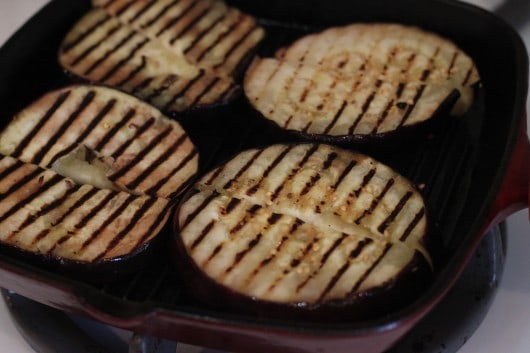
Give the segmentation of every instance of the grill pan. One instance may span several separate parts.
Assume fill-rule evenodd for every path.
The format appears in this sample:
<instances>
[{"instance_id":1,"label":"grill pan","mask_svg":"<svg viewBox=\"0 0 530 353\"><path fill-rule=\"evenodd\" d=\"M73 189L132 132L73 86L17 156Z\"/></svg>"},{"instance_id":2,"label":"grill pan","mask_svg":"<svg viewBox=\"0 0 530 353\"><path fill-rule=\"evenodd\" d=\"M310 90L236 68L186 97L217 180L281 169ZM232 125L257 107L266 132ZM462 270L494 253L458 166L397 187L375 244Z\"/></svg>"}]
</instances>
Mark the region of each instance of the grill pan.
<instances>
[{"instance_id":1,"label":"grill pan","mask_svg":"<svg viewBox=\"0 0 530 353\"><path fill-rule=\"evenodd\" d=\"M126 278L104 285L97 285L39 268L0 250L0 285L39 302L67 311L85 315L106 323L138 332L229 351L281 352L350 352L381 353L388 349L435 306L456 280L487 229L511 213L528 205L529 189L530 150L526 133L525 101L527 93L528 59L524 46L515 31L493 15L475 7L448 0L424 1L413 0L393 1L389 0L355 1L280 0L254 1L237 0L228 2L258 17L267 30L268 36L258 52L268 56L278 48L305 34L331 26L357 22L395 22L417 25L452 39L476 61L483 83L474 106L463 119L450 119L429 135L420 137L412 143L399 145L400 154L393 153L394 149L377 146L355 146L394 168L417 184L425 184L423 191L431 217L431 230L440 250L435 254L436 270L433 282L425 293L405 307L373 319L340 323L303 322L290 318L276 320L209 309L183 294L186 283L181 283L173 272L168 254L163 253L157 260L131 278ZM15 113L47 91L73 83L57 64L57 50L64 35L89 7L89 1L56 0L49 3L11 38L0 51L0 127L4 126ZM201 155L201 170L205 171L243 149L280 142L293 142L293 137L284 135L260 120L242 96L229 105L178 116L198 147Z\"/></svg>"}]
</instances>

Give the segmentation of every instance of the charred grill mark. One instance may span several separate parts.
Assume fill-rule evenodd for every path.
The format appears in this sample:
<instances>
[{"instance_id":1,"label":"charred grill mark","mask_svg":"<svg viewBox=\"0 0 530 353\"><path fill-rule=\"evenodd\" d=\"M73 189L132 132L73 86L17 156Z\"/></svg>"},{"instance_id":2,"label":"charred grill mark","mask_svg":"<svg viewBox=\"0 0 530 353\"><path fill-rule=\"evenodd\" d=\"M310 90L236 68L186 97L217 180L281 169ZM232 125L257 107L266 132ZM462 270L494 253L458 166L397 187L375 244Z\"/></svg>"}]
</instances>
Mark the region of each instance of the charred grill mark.
<instances>
[{"instance_id":1,"label":"charred grill mark","mask_svg":"<svg viewBox=\"0 0 530 353\"><path fill-rule=\"evenodd\" d=\"M96 262L103 258L107 254L114 249L127 234L135 227L137 223L142 217L157 200L156 198L148 198L146 202L139 208L137 209L132 218L124 229L123 229L115 236L111 240L104 251L99 254L92 262ZM129 201L134 201L134 197L132 194L127 200L123 208L115 211L110 218L106 220L106 221L100 229L104 228L111 224L115 219L119 217L122 212L129 206ZM147 231L142 237L149 234Z\"/></svg>"},{"instance_id":2,"label":"charred grill mark","mask_svg":"<svg viewBox=\"0 0 530 353\"><path fill-rule=\"evenodd\" d=\"M453 69L456 62L456 60L459 55L459 51L457 50L456 50L453 55L449 66L447 70L447 78L451 78L453 73Z\"/></svg>"},{"instance_id":3,"label":"charred grill mark","mask_svg":"<svg viewBox=\"0 0 530 353\"><path fill-rule=\"evenodd\" d=\"M59 175L55 175L36 190L35 190L30 194L28 193L23 199L17 200L19 201L3 214L0 217L0 223L7 219L28 204L29 200L36 198L43 194L51 188L59 183L65 179ZM34 172L29 174L21 180L12 186L4 195L8 195L24 186L26 184L32 179L36 177L41 171L37 170Z\"/></svg>"},{"instance_id":4,"label":"charred grill mark","mask_svg":"<svg viewBox=\"0 0 530 353\"><path fill-rule=\"evenodd\" d=\"M205 36L211 31L220 23L226 18L226 14L223 14L220 16L210 24L210 25L197 35L194 38L191 42L183 51L184 54L186 54L194 48L200 41Z\"/></svg>"},{"instance_id":5,"label":"charred grill mark","mask_svg":"<svg viewBox=\"0 0 530 353\"><path fill-rule=\"evenodd\" d=\"M283 216L282 214L274 213L272 213L272 214L267 220L268 225L271 226L277 223Z\"/></svg>"},{"instance_id":6,"label":"charred grill mark","mask_svg":"<svg viewBox=\"0 0 530 353\"><path fill-rule=\"evenodd\" d=\"M148 77L146 78L131 89L131 94L136 94L140 91L144 89L149 86L154 79L153 77Z\"/></svg>"},{"instance_id":7,"label":"charred grill mark","mask_svg":"<svg viewBox=\"0 0 530 353\"><path fill-rule=\"evenodd\" d=\"M147 39L145 39L139 43L132 49L128 55L119 61L106 73L98 81L104 82L108 81L112 77L118 72L120 68L134 57L138 51L146 45L150 41ZM131 72L128 77L120 82L120 84L126 83L131 79L137 74L139 69L137 68ZM142 64L138 67L145 67L146 62L144 57L142 57Z\"/></svg>"},{"instance_id":8,"label":"charred grill mark","mask_svg":"<svg viewBox=\"0 0 530 353\"><path fill-rule=\"evenodd\" d=\"M86 70L85 69L84 75L88 75L105 61L113 54L115 53L134 37L136 34L137 36L136 32L132 31L130 33L119 42L111 49L107 51Z\"/></svg>"},{"instance_id":9,"label":"charred grill mark","mask_svg":"<svg viewBox=\"0 0 530 353\"><path fill-rule=\"evenodd\" d=\"M151 19L145 23L141 25L141 29L146 29L150 27L156 23L160 18L162 18L170 8L176 5L181 1L179 0L174 0L165 6L154 16Z\"/></svg>"},{"instance_id":10,"label":"charred grill mark","mask_svg":"<svg viewBox=\"0 0 530 353\"><path fill-rule=\"evenodd\" d=\"M473 72L474 69L473 62L467 72L463 82L462 81L462 86L466 86L468 84Z\"/></svg>"},{"instance_id":11,"label":"charred grill mark","mask_svg":"<svg viewBox=\"0 0 530 353\"><path fill-rule=\"evenodd\" d=\"M259 233L248 243L247 248L237 253L234 258L232 265L231 265L225 270L225 274L227 274L231 272L243 259L255 246L257 246L262 237L262 233Z\"/></svg>"},{"instance_id":12,"label":"charred grill mark","mask_svg":"<svg viewBox=\"0 0 530 353\"><path fill-rule=\"evenodd\" d=\"M190 224L193 219L208 206L213 199L220 195L217 191L214 191L213 193L203 200L203 201L194 211L187 216L183 223L181 227L180 227L183 231L185 227Z\"/></svg>"},{"instance_id":13,"label":"charred grill mark","mask_svg":"<svg viewBox=\"0 0 530 353\"><path fill-rule=\"evenodd\" d=\"M205 185L212 185L213 181L225 170L226 164L223 164L223 165L219 167L214 171L212 175L205 183Z\"/></svg>"},{"instance_id":14,"label":"charred grill mark","mask_svg":"<svg viewBox=\"0 0 530 353\"><path fill-rule=\"evenodd\" d=\"M131 24L135 22L153 6L157 3L157 0L152 0L148 2L129 20L129 24Z\"/></svg>"},{"instance_id":15,"label":"charred grill mark","mask_svg":"<svg viewBox=\"0 0 530 353\"><path fill-rule=\"evenodd\" d=\"M200 266L203 268L207 266L215 257L215 256L219 254L224 246L224 243L220 243L222 244L217 245L212 252L206 261Z\"/></svg>"},{"instance_id":16,"label":"charred grill mark","mask_svg":"<svg viewBox=\"0 0 530 353\"><path fill-rule=\"evenodd\" d=\"M177 93L172 97L166 105L165 104L164 110L170 110L171 105L173 105L179 98L183 97L190 88L203 77L205 73L205 69L200 69L198 74L192 79Z\"/></svg>"},{"instance_id":17,"label":"charred grill mark","mask_svg":"<svg viewBox=\"0 0 530 353\"><path fill-rule=\"evenodd\" d=\"M137 0L131 0L128 2L123 6L116 11L116 16L120 16L128 10L136 1Z\"/></svg>"},{"instance_id":18,"label":"charred grill mark","mask_svg":"<svg viewBox=\"0 0 530 353\"><path fill-rule=\"evenodd\" d=\"M91 103L94 99L96 94L91 90L85 95L75 111L71 114L57 130L54 135L51 136L46 143L35 155L32 160L32 163L36 164L40 164L43 158L56 143L65 133L68 129L83 112Z\"/></svg>"},{"instance_id":19,"label":"charred grill mark","mask_svg":"<svg viewBox=\"0 0 530 353\"><path fill-rule=\"evenodd\" d=\"M406 113L403 115L402 119L399 124L400 127L404 125L410 115L417 104L423 93L427 85L423 84L422 84L417 91L412 104L408 106Z\"/></svg>"},{"instance_id":20,"label":"charred grill mark","mask_svg":"<svg viewBox=\"0 0 530 353\"><path fill-rule=\"evenodd\" d=\"M357 245L351 252L349 256L348 260L335 274L328 283L324 290L317 301L322 302L327 294L329 293L348 269L350 267L352 260L359 256L362 252L364 248L373 241L370 239L362 239ZM363 280L366 275L366 272L363 276ZM360 281L355 285L360 285ZM367 273L371 272L372 267ZM352 289L352 293L356 292Z\"/></svg>"},{"instance_id":21,"label":"charred grill mark","mask_svg":"<svg viewBox=\"0 0 530 353\"><path fill-rule=\"evenodd\" d=\"M178 40L181 38L196 25L202 19L212 10L211 6L210 8L206 8L203 10L184 27L180 32L176 34L170 39L169 43L172 45Z\"/></svg>"},{"instance_id":22,"label":"charred grill mark","mask_svg":"<svg viewBox=\"0 0 530 353\"><path fill-rule=\"evenodd\" d=\"M231 213L234 208L238 206L241 202L241 199L236 198L232 198L228 204L225 208L223 212L224 215Z\"/></svg>"},{"instance_id":23,"label":"charred grill mark","mask_svg":"<svg viewBox=\"0 0 530 353\"><path fill-rule=\"evenodd\" d=\"M86 224L104 208L108 203L109 202L118 195L118 192L112 191L111 190L104 198L100 200L96 206L91 208L90 212L83 217L73 228L80 229L87 225Z\"/></svg>"},{"instance_id":24,"label":"charred grill mark","mask_svg":"<svg viewBox=\"0 0 530 353\"><path fill-rule=\"evenodd\" d=\"M146 233L141 237L139 239L137 243L134 247L134 251L135 250L145 243L149 237L155 230L164 220L164 219L169 211L172 207L172 203L168 203L161 212L160 211L156 219L151 225Z\"/></svg>"},{"instance_id":25,"label":"charred grill mark","mask_svg":"<svg viewBox=\"0 0 530 353\"><path fill-rule=\"evenodd\" d=\"M379 88L382 84L382 80L377 80L375 84L375 88L367 98L363 104L361 110L360 114L357 117L354 122L350 127L348 131L348 134L353 134L357 126L364 116L368 110L371 104L374 99L377 92Z\"/></svg>"},{"instance_id":26,"label":"charred grill mark","mask_svg":"<svg viewBox=\"0 0 530 353\"><path fill-rule=\"evenodd\" d=\"M423 217L425 213L425 208L422 208L415 216L411 222L407 227L404 232L400 238L400 241L406 241L408 237L416 226L420 221Z\"/></svg>"},{"instance_id":27,"label":"charred grill mark","mask_svg":"<svg viewBox=\"0 0 530 353\"><path fill-rule=\"evenodd\" d=\"M324 129L323 134L327 134L333 127L341 116L344 110L348 104L346 100L344 100L340 108L337 112L332 120L328 126Z\"/></svg>"},{"instance_id":28,"label":"charred grill mark","mask_svg":"<svg viewBox=\"0 0 530 353\"><path fill-rule=\"evenodd\" d=\"M372 131L371 132L372 134L376 134L379 128L384 121L388 115L391 109L394 105L394 100L391 100L387 105L384 110L380 117L377 121Z\"/></svg>"},{"instance_id":29,"label":"charred grill mark","mask_svg":"<svg viewBox=\"0 0 530 353\"><path fill-rule=\"evenodd\" d=\"M16 159L12 165L6 168L2 171L0 173L0 180L4 179L5 178L9 175L14 172L18 169L22 167L24 165L20 160ZM0 154L0 160L2 160L6 157Z\"/></svg>"},{"instance_id":30,"label":"charred grill mark","mask_svg":"<svg viewBox=\"0 0 530 353\"><path fill-rule=\"evenodd\" d=\"M50 118L62 105L67 99L71 92L72 91L67 91L58 96L58 97L51 107L48 109L44 115L33 128L20 142L15 149L11 155L16 158L20 157L23 152L25 148L38 133Z\"/></svg>"},{"instance_id":31,"label":"charred grill mark","mask_svg":"<svg viewBox=\"0 0 530 353\"><path fill-rule=\"evenodd\" d=\"M270 173L275 167L279 165L279 164L293 147L294 146L289 146L283 150L274 160L267 168L262 175L259 181L253 186L246 191L246 195L250 196L257 192L260 187L262 182L267 178Z\"/></svg>"},{"instance_id":32,"label":"charred grill mark","mask_svg":"<svg viewBox=\"0 0 530 353\"><path fill-rule=\"evenodd\" d=\"M241 220L229 231L230 234L234 234L241 230L247 222L249 218L253 216L256 212L262 208L262 206L260 205L252 205L246 212L243 216Z\"/></svg>"},{"instance_id":33,"label":"charred grill mark","mask_svg":"<svg viewBox=\"0 0 530 353\"><path fill-rule=\"evenodd\" d=\"M313 153L315 153L319 146L315 144L307 151L303 158L287 177L276 189L271 196L271 200L275 200L280 194L283 189L289 181L293 179L294 177L305 164Z\"/></svg>"},{"instance_id":34,"label":"charred grill mark","mask_svg":"<svg viewBox=\"0 0 530 353\"><path fill-rule=\"evenodd\" d=\"M199 103L204 96L208 93L209 93L212 88L221 80L219 77L214 77L210 83L203 89L203 91L198 94L194 99L190 105L190 106L194 107L197 103Z\"/></svg>"},{"instance_id":35,"label":"charred grill mark","mask_svg":"<svg viewBox=\"0 0 530 353\"><path fill-rule=\"evenodd\" d=\"M215 70L216 69L222 66L227 60L236 50L239 46L240 47L243 43L255 30L259 29L259 26L256 22L251 28L244 33L242 37L241 37L230 47L228 51L225 52L222 62L219 63L214 66Z\"/></svg>"},{"instance_id":36,"label":"charred grill mark","mask_svg":"<svg viewBox=\"0 0 530 353\"><path fill-rule=\"evenodd\" d=\"M353 294L358 291L358 290L362 284L368 277L379 264L383 259L387 253L388 253L392 246L391 244L387 244L383 252L380 256L372 265L361 277L353 287L350 292L349 295Z\"/></svg>"},{"instance_id":37,"label":"charred grill mark","mask_svg":"<svg viewBox=\"0 0 530 353\"><path fill-rule=\"evenodd\" d=\"M344 233L342 233L341 237L335 240L335 241L329 249L325 252L320 261L320 263L318 269L314 270L306 279L297 286L296 290L297 294L303 287L305 287L308 282L318 274L318 273L324 266L330 256L340 245L348 236L348 234Z\"/></svg>"},{"instance_id":38,"label":"charred grill mark","mask_svg":"<svg viewBox=\"0 0 530 353\"><path fill-rule=\"evenodd\" d=\"M105 16L96 22L84 32L82 33L75 39L71 42L70 43L66 43L62 48L62 53L66 53L78 45L85 39L95 32L96 29L100 27L106 22L110 20L111 18L112 17L107 14Z\"/></svg>"},{"instance_id":39,"label":"charred grill mark","mask_svg":"<svg viewBox=\"0 0 530 353\"><path fill-rule=\"evenodd\" d=\"M123 86L130 81L146 67L147 61L145 56L142 56L140 65L138 65L135 69L130 72L128 76L127 76L122 80L116 83L116 86Z\"/></svg>"},{"instance_id":40,"label":"charred grill mark","mask_svg":"<svg viewBox=\"0 0 530 353\"><path fill-rule=\"evenodd\" d=\"M174 74L171 74L167 75L156 89L154 89L152 93L145 97L145 100L150 101L156 97L161 95L164 92L168 90L171 86L173 84L177 81L178 77L178 76Z\"/></svg>"},{"instance_id":41,"label":"charred grill mark","mask_svg":"<svg viewBox=\"0 0 530 353\"><path fill-rule=\"evenodd\" d=\"M234 176L234 177L224 184L223 189L228 190L238 178L245 173L248 169L258 158L262 153L264 149L261 149L256 152L249 160ZM210 184L212 183L215 178L212 178L209 183ZM221 170L221 168L218 169Z\"/></svg>"},{"instance_id":42,"label":"charred grill mark","mask_svg":"<svg viewBox=\"0 0 530 353\"><path fill-rule=\"evenodd\" d=\"M401 198L399 202L394 209L390 214L377 228L380 233L384 233L384 232L390 224L394 221L398 214L399 214L413 194L413 192L409 191Z\"/></svg>"},{"instance_id":43,"label":"charred grill mark","mask_svg":"<svg viewBox=\"0 0 530 353\"><path fill-rule=\"evenodd\" d=\"M315 184L319 181L321 177L320 174L316 174L311 177L310 181L308 181L300 193L300 196L302 196L308 193Z\"/></svg>"},{"instance_id":44,"label":"charred grill mark","mask_svg":"<svg viewBox=\"0 0 530 353\"><path fill-rule=\"evenodd\" d=\"M213 220L207 224L203 229L199 235L191 245L190 249L193 250L201 243L209 232L210 232L214 225L215 224Z\"/></svg>"},{"instance_id":45,"label":"charred grill mark","mask_svg":"<svg viewBox=\"0 0 530 353\"><path fill-rule=\"evenodd\" d=\"M142 134L146 132L149 128L153 126L156 121L155 117L151 117L143 124L139 127L137 127L135 133L125 142L117 149L113 152L112 157L115 159L122 155L125 151L134 141L138 141L138 140Z\"/></svg>"},{"instance_id":46,"label":"charred grill mark","mask_svg":"<svg viewBox=\"0 0 530 353\"><path fill-rule=\"evenodd\" d=\"M357 161L353 159L343 171L335 183L332 187L335 191L337 189L344 179L349 173L357 164Z\"/></svg>"},{"instance_id":47,"label":"charred grill mark","mask_svg":"<svg viewBox=\"0 0 530 353\"><path fill-rule=\"evenodd\" d=\"M191 1L189 5L178 15L173 18L162 28L156 33L156 37L160 36L172 27L185 16L197 5L197 1ZM172 45L174 42L169 41Z\"/></svg>"},{"instance_id":48,"label":"charred grill mark","mask_svg":"<svg viewBox=\"0 0 530 353\"><path fill-rule=\"evenodd\" d=\"M71 61L70 66L74 67L87 57L91 53L99 47L100 47L102 43L103 43L111 37L121 28L121 24L117 24L111 28L105 33L104 37L100 39L94 43L85 48L85 49L81 54Z\"/></svg>"},{"instance_id":49,"label":"charred grill mark","mask_svg":"<svg viewBox=\"0 0 530 353\"><path fill-rule=\"evenodd\" d=\"M243 18L243 14L239 14L239 15L236 19L224 32L220 33L216 39L207 47L204 50L196 59L199 64L204 58L212 49L218 45L232 32L239 26Z\"/></svg>"},{"instance_id":50,"label":"charred grill mark","mask_svg":"<svg viewBox=\"0 0 530 353\"><path fill-rule=\"evenodd\" d=\"M108 177L111 180L116 180L123 176L132 169L139 163L143 160L144 157L154 149L157 145L162 144L162 141L168 136L169 136L172 131L171 125L169 126L159 134L143 149L135 156L133 160L123 167ZM136 179L133 183L136 183ZM187 135L182 135L185 137ZM149 170L152 166L148 168Z\"/></svg>"},{"instance_id":51,"label":"charred grill mark","mask_svg":"<svg viewBox=\"0 0 530 353\"><path fill-rule=\"evenodd\" d=\"M103 137L97 144L94 149L98 151L101 151L115 134L123 128L132 118L136 113L136 110L132 107L121 120L108 132Z\"/></svg>"},{"instance_id":52,"label":"charred grill mark","mask_svg":"<svg viewBox=\"0 0 530 353\"><path fill-rule=\"evenodd\" d=\"M375 169L371 169L363 178L362 182L357 189L353 191L353 192L349 194L357 198L359 197L362 191L368 184L376 173L376 169L374 168Z\"/></svg>"},{"instance_id":53,"label":"charred grill mark","mask_svg":"<svg viewBox=\"0 0 530 353\"><path fill-rule=\"evenodd\" d=\"M293 269L297 267L307 256L320 240L319 238L315 237L311 242L307 244L307 245L303 250L301 256L292 260L290 264Z\"/></svg>"},{"instance_id":54,"label":"charred grill mark","mask_svg":"<svg viewBox=\"0 0 530 353\"><path fill-rule=\"evenodd\" d=\"M362 215L358 217L355 221L356 224L360 224L363 218L373 213L373 212L393 185L395 181L394 179L390 179L386 184L384 188L380 194L373 200L369 208L364 211Z\"/></svg>"},{"instance_id":55,"label":"charred grill mark","mask_svg":"<svg viewBox=\"0 0 530 353\"><path fill-rule=\"evenodd\" d=\"M187 140L187 136L185 133L179 137L172 145L167 148L165 152L159 155L157 159L150 164L149 167L145 168L135 179L126 185L128 188L133 189L135 188L143 181L157 168L166 160L171 156L178 151L179 147Z\"/></svg>"},{"instance_id":56,"label":"charred grill mark","mask_svg":"<svg viewBox=\"0 0 530 353\"><path fill-rule=\"evenodd\" d=\"M35 169L34 171L29 174L25 175L22 179L18 180L13 184L3 193L3 196L6 197L11 194L15 192L21 188L27 183L38 176L38 175L42 173L42 170L38 169ZM42 175L40 179L41 181L42 179Z\"/></svg>"}]
</instances>

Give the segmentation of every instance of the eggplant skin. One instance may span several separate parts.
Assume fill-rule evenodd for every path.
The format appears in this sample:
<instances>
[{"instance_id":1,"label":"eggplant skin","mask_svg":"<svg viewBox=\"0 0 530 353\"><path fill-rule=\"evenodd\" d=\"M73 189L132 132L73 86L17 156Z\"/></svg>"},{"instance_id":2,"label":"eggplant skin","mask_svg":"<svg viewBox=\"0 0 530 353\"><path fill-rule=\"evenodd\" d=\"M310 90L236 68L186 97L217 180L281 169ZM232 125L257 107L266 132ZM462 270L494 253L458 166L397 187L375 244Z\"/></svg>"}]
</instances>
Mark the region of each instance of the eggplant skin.
<instances>
[{"instance_id":1,"label":"eggplant skin","mask_svg":"<svg viewBox=\"0 0 530 353\"><path fill-rule=\"evenodd\" d=\"M377 318L400 309L416 300L427 287L432 277L432 258L428 234L427 209L419 193L405 178L368 156L331 146L318 144L281 144L259 149L248 150L204 175L182 198L173 219L172 258L189 296L215 309L273 319L317 319L337 322Z\"/></svg>"}]
</instances>

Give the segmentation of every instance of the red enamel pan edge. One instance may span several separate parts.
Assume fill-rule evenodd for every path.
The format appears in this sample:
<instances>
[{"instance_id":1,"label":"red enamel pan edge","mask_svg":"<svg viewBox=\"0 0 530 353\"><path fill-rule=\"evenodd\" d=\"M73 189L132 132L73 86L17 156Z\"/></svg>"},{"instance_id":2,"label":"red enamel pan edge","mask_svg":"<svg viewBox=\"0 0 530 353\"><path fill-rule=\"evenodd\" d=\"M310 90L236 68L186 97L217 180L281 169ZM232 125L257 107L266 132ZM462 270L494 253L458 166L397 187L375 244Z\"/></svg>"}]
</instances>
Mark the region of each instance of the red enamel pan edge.
<instances>
[{"instance_id":1,"label":"red enamel pan edge","mask_svg":"<svg viewBox=\"0 0 530 353\"><path fill-rule=\"evenodd\" d=\"M521 112L521 126L513 132L515 137L505 146L503 169L490 191L496 195L495 203L476 212L484 215L471 231L477 234L455 256L458 260L451 263L442 275L447 277L404 313L399 313L361 327L356 325L334 326L325 332L306 325L302 328L275 323L261 325L252 321L221 319L202 313L184 309L178 313L164 309L153 309L147 305L138 305L135 313L104 310L113 306L118 308L124 304L111 297L92 298L92 288L79 283L66 281L61 277L18 265L9 261L0 261L0 284L20 294L57 308L71 312L84 314L106 323L144 333L194 343L207 343L210 347L242 352L248 351L259 352L324 352L356 351L368 353L380 353L387 349L430 311L449 289L456 279L481 239L481 234L513 212L528 206L529 154L529 145L526 133L526 116ZM521 95L518 99L518 105L523 107L525 98L528 72L526 67L521 73Z\"/></svg>"}]
</instances>

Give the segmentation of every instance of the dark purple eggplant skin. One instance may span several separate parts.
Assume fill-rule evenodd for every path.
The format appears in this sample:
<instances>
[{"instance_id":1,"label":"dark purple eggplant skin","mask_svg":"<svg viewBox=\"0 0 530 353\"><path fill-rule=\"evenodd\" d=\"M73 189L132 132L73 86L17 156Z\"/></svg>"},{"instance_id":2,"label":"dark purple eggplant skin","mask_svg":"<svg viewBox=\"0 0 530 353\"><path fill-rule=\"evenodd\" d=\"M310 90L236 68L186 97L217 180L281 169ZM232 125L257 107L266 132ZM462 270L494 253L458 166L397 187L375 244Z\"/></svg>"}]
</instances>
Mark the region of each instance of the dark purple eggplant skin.
<instances>
[{"instance_id":1,"label":"dark purple eggplant skin","mask_svg":"<svg viewBox=\"0 0 530 353\"><path fill-rule=\"evenodd\" d=\"M170 237L170 258L175 268L176 273L183 286L183 296L190 305L199 305L211 310L219 310L229 314L263 318L273 320L303 321L312 320L323 322L337 323L376 319L380 318L403 309L417 300L428 288L433 278L433 271L428 263L420 253L416 253L414 257L398 276L378 287L341 300L310 304L302 302L282 303L261 300L235 291L217 282L203 272L187 253L185 246L180 236L178 212L178 206L172 218L172 233ZM188 199L193 193L193 187L182 198L181 203Z\"/></svg>"},{"instance_id":2,"label":"dark purple eggplant skin","mask_svg":"<svg viewBox=\"0 0 530 353\"><path fill-rule=\"evenodd\" d=\"M0 254L4 254L18 261L41 270L49 271L76 280L91 283L95 285L100 285L135 275L139 271L147 267L161 255L165 249L170 222L167 222L161 231L149 241L143 244L132 252L125 255L95 262L78 261L70 259L61 258L44 254L39 254L28 251L15 246L0 243Z\"/></svg>"}]
</instances>

